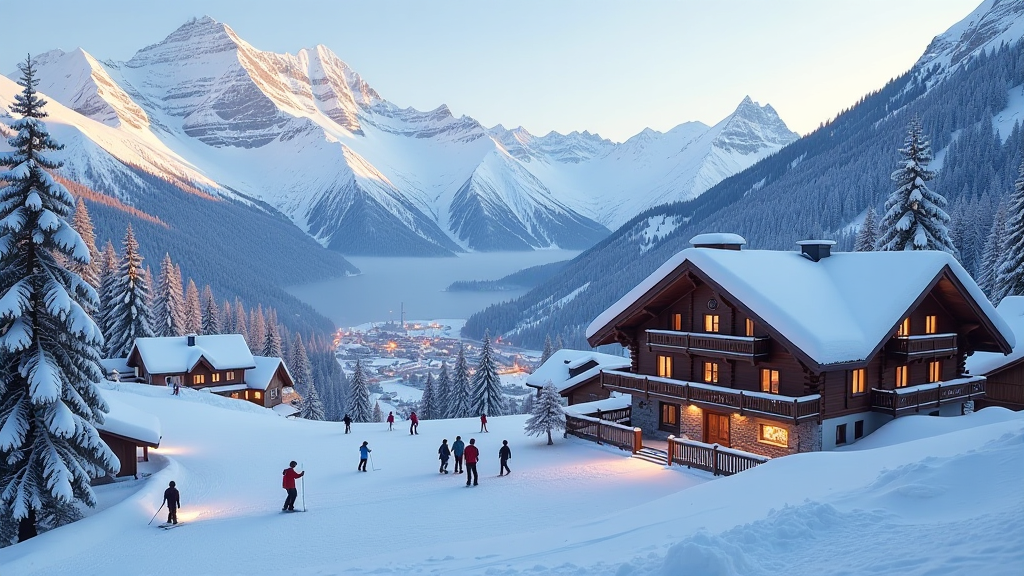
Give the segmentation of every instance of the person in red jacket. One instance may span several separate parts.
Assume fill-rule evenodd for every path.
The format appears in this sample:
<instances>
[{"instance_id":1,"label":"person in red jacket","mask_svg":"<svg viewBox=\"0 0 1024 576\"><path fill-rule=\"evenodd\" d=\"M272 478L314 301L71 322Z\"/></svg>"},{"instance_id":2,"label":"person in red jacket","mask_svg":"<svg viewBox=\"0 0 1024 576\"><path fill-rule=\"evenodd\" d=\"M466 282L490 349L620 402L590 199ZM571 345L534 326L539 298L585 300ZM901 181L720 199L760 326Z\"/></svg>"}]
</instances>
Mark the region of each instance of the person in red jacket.
<instances>
[{"instance_id":1,"label":"person in red jacket","mask_svg":"<svg viewBox=\"0 0 1024 576\"><path fill-rule=\"evenodd\" d=\"M466 486L470 486L472 479L472 485L478 485L478 480L477 463L479 459L479 450L475 445L475 439L470 439L469 445L465 449L464 455L466 464L467 478Z\"/></svg>"},{"instance_id":2,"label":"person in red jacket","mask_svg":"<svg viewBox=\"0 0 1024 576\"><path fill-rule=\"evenodd\" d=\"M419 420L414 410L410 415L410 435L418 434L418 422Z\"/></svg>"},{"instance_id":3,"label":"person in red jacket","mask_svg":"<svg viewBox=\"0 0 1024 576\"><path fill-rule=\"evenodd\" d=\"M386 420L389 425L389 431L392 431L395 420L393 412L389 412L389 414Z\"/></svg>"},{"instance_id":4,"label":"person in red jacket","mask_svg":"<svg viewBox=\"0 0 1024 576\"><path fill-rule=\"evenodd\" d=\"M283 471L283 488L287 490L288 495L281 511L294 511L294 506L297 496L297 490L295 484L295 480L304 476L304 472L299 473L294 470L297 465L297 461L291 461L288 468Z\"/></svg>"},{"instance_id":5,"label":"person in red jacket","mask_svg":"<svg viewBox=\"0 0 1024 576\"><path fill-rule=\"evenodd\" d=\"M481 414L480 419L481 423L481 427L480 431L481 433L488 432L487 427L487 419L486 414Z\"/></svg>"}]
</instances>

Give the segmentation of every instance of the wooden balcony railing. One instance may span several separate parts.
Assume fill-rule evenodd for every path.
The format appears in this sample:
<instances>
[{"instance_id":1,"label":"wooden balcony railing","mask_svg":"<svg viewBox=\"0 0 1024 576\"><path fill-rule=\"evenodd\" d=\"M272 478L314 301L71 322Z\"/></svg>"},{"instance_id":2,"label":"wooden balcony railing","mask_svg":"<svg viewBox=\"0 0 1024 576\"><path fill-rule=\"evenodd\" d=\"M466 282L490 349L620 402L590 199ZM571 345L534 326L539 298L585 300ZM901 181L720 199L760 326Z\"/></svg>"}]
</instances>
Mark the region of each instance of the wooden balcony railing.
<instances>
[{"instance_id":1,"label":"wooden balcony railing","mask_svg":"<svg viewBox=\"0 0 1024 576\"><path fill-rule=\"evenodd\" d=\"M872 410L887 412L895 416L910 410L917 411L937 407L945 403L984 396L986 389L986 381L984 377L967 377L955 380L915 386L893 390L872 389Z\"/></svg>"},{"instance_id":2,"label":"wooden balcony railing","mask_svg":"<svg viewBox=\"0 0 1024 576\"><path fill-rule=\"evenodd\" d=\"M768 357L770 350L770 339L766 337L743 337L724 335L712 333L697 333L662 330L647 330L647 346L654 348L665 348L683 351L687 353L693 352L716 355L733 358L742 358L751 360L764 358Z\"/></svg>"},{"instance_id":3,"label":"wooden balcony railing","mask_svg":"<svg viewBox=\"0 0 1024 576\"><path fill-rule=\"evenodd\" d=\"M642 446L642 433L640 429L619 424L605 420L582 415L566 414L566 434L593 441L602 444L609 444L634 453L640 450Z\"/></svg>"},{"instance_id":4,"label":"wooden balcony railing","mask_svg":"<svg viewBox=\"0 0 1024 576\"><path fill-rule=\"evenodd\" d=\"M905 337L893 337L886 345L886 350L890 355L906 361L913 359L921 359L950 356L957 354L957 334L947 334L919 335Z\"/></svg>"},{"instance_id":5,"label":"wooden balcony railing","mask_svg":"<svg viewBox=\"0 0 1024 576\"><path fill-rule=\"evenodd\" d=\"M731 475L752 468L769 460L769 458L750 453L727 449L715 444L709 444L670 437L669 442L669 465L677 464L712 472L715 476L722 475Z\"/></svg>"},{"instance_id":6,"label":"wooden balcony railing","mask_svg":"<svg viewBox=\"0 0 1024 576\"><path fill-rule=\"evenodd\" d=\"M793 397L727 388L701 383L695 383L617 371L601 371L602 387L628 393L642 393L649 397L653 395L687 404L695 404L733 409L742 414L749 412L756 413L796 423L819 418L822 412L821 396L816 394L802 397Z\"/></svg>"}]
</instances>

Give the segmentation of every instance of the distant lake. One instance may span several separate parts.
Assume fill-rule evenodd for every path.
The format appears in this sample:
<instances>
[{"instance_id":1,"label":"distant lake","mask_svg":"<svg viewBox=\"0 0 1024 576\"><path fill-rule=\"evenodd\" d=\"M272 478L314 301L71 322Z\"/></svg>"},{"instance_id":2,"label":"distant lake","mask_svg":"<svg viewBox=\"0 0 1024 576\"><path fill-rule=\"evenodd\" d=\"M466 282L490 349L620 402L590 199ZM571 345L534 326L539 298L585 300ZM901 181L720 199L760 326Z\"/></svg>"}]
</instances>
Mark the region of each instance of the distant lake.
<instances>
[{"instance_id":1,"label":"distant lake","mask_svg":"<svg viewBox=\"0 0 1024 576\"><path fill-rule=\"evenodd\" d=\"M526 291L486 292L444 292L445 288L456 280L494 280L527 267L575 258L580 252L565 250L542 250L529 252L470 253L453 258L418 258L348 257L363 274L287 288L288 292L307 303L342 328L373 321L399 320L401 306L404 301L407 320L466 318L491 304L520 296Z\"/></svg>"}]
</instances>

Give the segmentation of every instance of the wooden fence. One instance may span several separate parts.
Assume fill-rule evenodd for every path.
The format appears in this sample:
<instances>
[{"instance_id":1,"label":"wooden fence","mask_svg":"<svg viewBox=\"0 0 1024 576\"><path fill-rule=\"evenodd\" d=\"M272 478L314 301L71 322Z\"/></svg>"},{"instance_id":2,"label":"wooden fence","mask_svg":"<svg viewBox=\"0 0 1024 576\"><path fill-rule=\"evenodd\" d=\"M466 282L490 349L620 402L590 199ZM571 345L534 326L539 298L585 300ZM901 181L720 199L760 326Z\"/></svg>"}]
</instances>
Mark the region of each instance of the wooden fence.
<instances>
[{"instance_id":1,"label":"wooden fence","mask_svg":"<svg viewBox=\"0 0 1024 576\"><path fill-rule=\"evenodd\" d=\"M712 472L715 476L722 475L730 475L747 470L768 461L769 458L749 453L723 448L716 444L709 444L670 437L668 460L669 466L673 463Z\"/></svg>"},{"instance_id":2,"label":"wooden fence","mask_svg":"<svg viewBox=\"0 0 1024 576\"><path fill-rule=\"evenodd\" d=\"M595 441L600 444L609 444L636 453L642 446L642 433L640 429L622 425L608 420L573 414L566 414L566 434L588 440Z\"/></svg>"}]
</instances>

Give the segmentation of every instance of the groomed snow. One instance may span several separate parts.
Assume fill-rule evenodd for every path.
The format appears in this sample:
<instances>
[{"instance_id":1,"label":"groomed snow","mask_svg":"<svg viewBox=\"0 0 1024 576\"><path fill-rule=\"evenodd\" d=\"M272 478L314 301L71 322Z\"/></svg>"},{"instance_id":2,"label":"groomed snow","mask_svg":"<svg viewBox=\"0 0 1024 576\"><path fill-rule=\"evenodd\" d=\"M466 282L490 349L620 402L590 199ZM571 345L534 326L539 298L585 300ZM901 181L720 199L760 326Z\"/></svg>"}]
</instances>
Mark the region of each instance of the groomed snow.
<instances>
[{"instance_id":1,"label":"groomed snow","mask_svg":"<svg viewBox=\"0 0 1024 576\"><path fill-rule=\"evenodd\" d=\"M148 479L96 488L104 509L81 521L0 551L0 566L11 575L230 574L253 576L288 574L484 574L510 576L866 574L1019 576L1024 552L1024 414L988 418L991 408L966 417L941 419L943 430L926 430L907 417L904 430L876 432L884 441L871 450L803 454L775 459L739 475L720 479L678 467L667 469L630 457L620 450L575 439L557 439L554 447L521 434L525 415L490 419L490 434L476 434L477 420L422 421L419 436L387 431L385 424L355 424L349 436L340 424L284 419L251 403L185 390L176 398L163 387L121 383L103 394L161 418L165 430L161 449L151 451L152 464L164 466ZM482 453L480 486L465 488L462 476L437 474L436 448L442 438L453 439L455 434L478 438ZM292 458L302 462L305 514L281 515L281 471ZM157 510L165 484L174 479L182 493L181 528L167 532L145 525ZM510 440L512 475L498 479L496 453L502 439ZM371 444L374 472L356 473L357 447L365 439Z\"/></svg>"}]
</instances>

